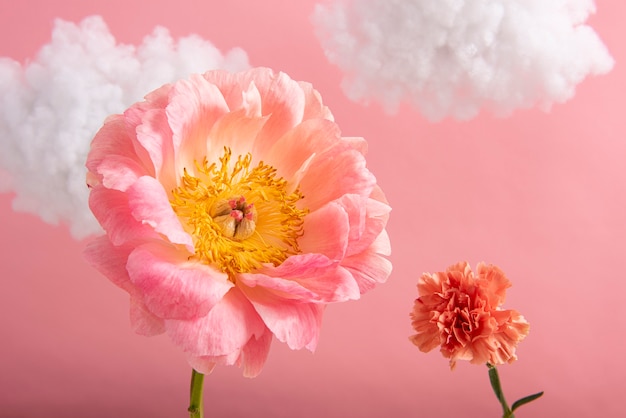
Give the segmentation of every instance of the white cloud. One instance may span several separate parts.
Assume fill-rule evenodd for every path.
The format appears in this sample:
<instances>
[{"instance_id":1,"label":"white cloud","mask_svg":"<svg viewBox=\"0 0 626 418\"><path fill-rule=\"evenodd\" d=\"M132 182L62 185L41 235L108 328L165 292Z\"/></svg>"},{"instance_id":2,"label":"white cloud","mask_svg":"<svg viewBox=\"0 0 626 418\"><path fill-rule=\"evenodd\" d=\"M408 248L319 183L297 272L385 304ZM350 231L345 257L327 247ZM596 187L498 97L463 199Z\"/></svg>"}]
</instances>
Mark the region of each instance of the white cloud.
<instances>
[{"instance_id":1,"label":"white cloud","mask_svg":"<svg viewBox=\"0 0 626 418\"><path fill-rule=\"evenodd\" d=\"M554 103L563 103L574 95L576 85L589 74L604 74L611 70L613 61L606 48L592 28L584 24L589 14L595 12L593 0L337 0L317 5L313 17L317 35L329 60L340 67L344 73L342 87L350 99L361 102L377 101L393 113L401 102L410 103L432 122L448 116L463 120L476 116L483 109L499 116L506 116L516 109L537 106L547 111Z\"/></svg>"},{"instance_id":2,"label":"white cloud","mask_svg":"<svg viewBox=\"0 0 626 418\"><path fill-rule=\"evenodd\" d=\"M8 58L0 58L0 192L15 192L14 209L38 214L44 221L52 223L64 222L69 224L73 236L78 239L101 231L87 205L88 191L85 182L85 162L92 137L109 114L119 113L157 87L195 72L199 73L218 68L237 71L249 68L247 53L240 49L233 49L224 55L209 42L197 36L190 36L174 41L165 27L157 28L138 46L117 44L101 17L92 16L77 24L56 20L51 42L43 47L35 60L25 65Z\"/></svg>"}]
</instances>

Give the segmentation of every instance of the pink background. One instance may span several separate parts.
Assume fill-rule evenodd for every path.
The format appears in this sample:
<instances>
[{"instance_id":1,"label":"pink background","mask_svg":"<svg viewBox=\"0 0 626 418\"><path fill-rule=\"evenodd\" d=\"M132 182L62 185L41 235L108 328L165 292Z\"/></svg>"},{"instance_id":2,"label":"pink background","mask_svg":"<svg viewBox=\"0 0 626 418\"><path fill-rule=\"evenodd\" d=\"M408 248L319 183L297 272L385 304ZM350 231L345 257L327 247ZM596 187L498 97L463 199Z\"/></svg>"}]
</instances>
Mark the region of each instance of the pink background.
<instances>
[{"instance_id":1,"label":"pink background","mask_svg":"<svg viewBox=\"0 0 626 418\"><path fill-rule=\"evenodd\" d=\"M232 0L228 2L193 1L101 0L0 0L0 55L26 61L50 38L53 17L77 21L91 14L101 14L119 42L137 43L158 24L165 25L177 37L196 32L225 50L238 45L247 51L252 64L273 67L317 86L347 136L365 136L370 142L369 164L394 207L388 229L392 238L394 271L390 280L358 301L328 307L317 353L295 352L275 341L264 371L257 379L245 379L238 368L221 367L206 379L207 417L497 417L501 412L488 384L486 368L462 363L453 373L438 352L423 354L406 340L411 333L408 315L416 295L415 284L421 271L438 271L459 260L499 264L514 283L505 306L520 310L532 324L531 335L518 347L519 362L499 368L509 400L543 389L546 397L521 409L517 417L623 417L626 333L624 245L626 234L626 113L626 46L625 39L626 2L597 0L598 13L589 20L617 61L610 75L585 80L573 100L546 114L536 110L520 111L506 120L484 115L470 122L430 123L407 107L396 116L386 116L378 106L363 107L347 100L338 87L342 74L325 59L309 22L314 0ZM165 337L147 338L133 335L128 323L128 297L81 261L83 243L73 241L65 227L48 226L32 215L13 213L10 194L0 195L0 417L186 417L189 369L181 353Z\"/></svg>"}]
</instances>

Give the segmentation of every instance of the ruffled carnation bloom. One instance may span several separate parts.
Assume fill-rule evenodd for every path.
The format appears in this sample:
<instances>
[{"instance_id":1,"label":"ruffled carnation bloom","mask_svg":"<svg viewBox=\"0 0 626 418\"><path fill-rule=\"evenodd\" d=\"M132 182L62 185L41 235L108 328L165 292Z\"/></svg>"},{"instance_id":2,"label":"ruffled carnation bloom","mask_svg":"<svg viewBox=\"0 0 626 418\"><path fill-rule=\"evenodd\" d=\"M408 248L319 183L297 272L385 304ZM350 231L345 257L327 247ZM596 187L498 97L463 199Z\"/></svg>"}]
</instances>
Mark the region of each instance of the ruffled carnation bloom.
<instances>
[{"instance_id":1,"label":"ruffled carnation bloom","mask_svg":"<svg viewBox=\"0 0 626 418\"><path fill-rule=\"evenodd\" d=\"M91 209L107 234L89 244L84 254L89 262L131 296L131 322L136 332L149 336L165 332L188 356L190 366L202 373L210 373L216 364L239 365L246 376L255 376L262 370L273 336L293 349L313 349L317 346L325 303L358 299L362 293L385 281L391 272L389 240L385 228L390 208L365 162L366 142L361 138L342 138L333 117L311 85L262 67L239 73L213 71L158 88L120 115L110 116L94 138L87 162Z\"/></svg>"},{"instance_id":2,"label":"ruffled carnation bloom","mask_svg":"<svg viewBox=\"0 0 626 418\"><path fill-rule=\"evenodd\" d=\"M475 275L467 262L462 262L448 268L445 272L439 272L434 274L424 273L419 280L417 285L419 296L415 301L411 315L412 325L417 333L409 338L422 352L428 352L439 346L443 356L450 359L450 368L454 368L457 360L468 360L473 364L486 364L497 365L516 361L515 349L518 343L525 338L529 331L529 324L521 314L514 310L503 310L500 306L504 303L506 290L512 284L497 266L479 263Z\"/></svg>"}]
</instances>

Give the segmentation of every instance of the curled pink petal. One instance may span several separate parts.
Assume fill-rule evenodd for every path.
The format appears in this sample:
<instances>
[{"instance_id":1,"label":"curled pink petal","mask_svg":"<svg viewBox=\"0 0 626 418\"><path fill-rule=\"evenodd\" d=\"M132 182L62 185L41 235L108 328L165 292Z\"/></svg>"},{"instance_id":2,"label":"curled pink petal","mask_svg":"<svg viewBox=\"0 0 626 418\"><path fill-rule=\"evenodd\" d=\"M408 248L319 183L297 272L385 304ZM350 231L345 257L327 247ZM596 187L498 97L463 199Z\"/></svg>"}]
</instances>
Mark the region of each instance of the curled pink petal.
<instances>
[{"instance_id":1,"label":"curled pink petal","mask_svg":"<svg viewBox=\"0 0 626 418\"><path fill-rule=\"evenodd\" d=\"M158 181L151 177L145 176L138 180L128 191L128 207L133 217L140 223L151 227L157 232L167 237L171 243L182 244L193 251L193 244L191 236L184 230L179 219L176 216L172 209L165 191Z\"/></svg>"},{"instance_id":2,"label":"curled pink petal","mask_svg":"<svg viewBox=\"0 0 626 418\"><path fill-rule=\"evenodd\" d=\"M225 356L235 353L239 353L252 336L259 337L265 333L266 326L249 301L238 288L233 288L204 316L191 320L166 320L165 324L167 332L171 339L186 352L196 357L211 356Z\"/></svg>"},{"instance_id":3,"label":"curled pink petal","mask_svg":"<svg viewBox=\"0 0 626 418\"><path fill-rule=\"evenodd\" d=\"M220 301L233 285L225 274L215 271L208 266L193 261L189 261L184 252L179 251L174 246L163 243L154 242L144 244L134 249L128 256L126 267L131 281L143 296L143 301L148 309L157 316L164 319L194 319L207 315L211 308Z\"/></svg>"}]
</instances>

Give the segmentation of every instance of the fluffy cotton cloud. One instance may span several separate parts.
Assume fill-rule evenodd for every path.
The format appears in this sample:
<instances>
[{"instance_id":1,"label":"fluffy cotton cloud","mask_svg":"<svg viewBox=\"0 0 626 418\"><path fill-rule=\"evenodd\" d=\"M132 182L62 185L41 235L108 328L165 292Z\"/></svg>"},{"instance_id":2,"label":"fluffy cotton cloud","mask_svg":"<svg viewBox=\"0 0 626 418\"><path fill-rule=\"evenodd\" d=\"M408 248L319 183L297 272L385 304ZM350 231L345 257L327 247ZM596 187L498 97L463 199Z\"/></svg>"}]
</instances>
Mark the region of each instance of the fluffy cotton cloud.
<instances>
[{"instance_id":1,"label":"fluffy cotton cloud","mask_svg":"<svg viewBox=\"0 0 626 418\"><path fill-rule=\"evenodd\" d=\"M471 119L482 109L505 117L515 109L537 106L547 111L553 103L562 103L574 95L576 85L590 74L604 74L612 68L613 60L593 29L583 23L595 9L593 0L400 0L337 0L317 5L313 17L318 37L329 59L344 71L343 90L353 100L362 102L379 101L392 113L401 102L409 102L433 122L449 116L459 119Z\"/></svg>"},{"instance_id":2,"label":"fluffy cotton cloud","mask_svg":"<svg viewBox=\"0 0 626 418\"><path fill-rule=\"evenodd\" d=\"M138 46L117 44L101 17L88 17L78 25L60 20L56 21L51 42L43 47L35 60L24 66L10 58L0 58L0 192L13 191L16 195L13 204L15 210L36 213L45 221L52 223L64 222L69 223L73 237L80 238L101 231L87 205L88 192L85 182L86 170L84 166L91 139L109 114L119 113L157 87L190 74L220 68L237 71L249 68L247 55L242 49L233 49L224 55L211 43L197 36L190 36L174 41L166 28L157 28Z\"/></svg>"}]
</instances>

